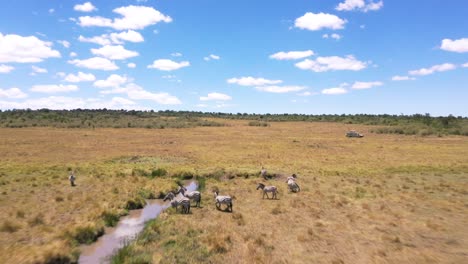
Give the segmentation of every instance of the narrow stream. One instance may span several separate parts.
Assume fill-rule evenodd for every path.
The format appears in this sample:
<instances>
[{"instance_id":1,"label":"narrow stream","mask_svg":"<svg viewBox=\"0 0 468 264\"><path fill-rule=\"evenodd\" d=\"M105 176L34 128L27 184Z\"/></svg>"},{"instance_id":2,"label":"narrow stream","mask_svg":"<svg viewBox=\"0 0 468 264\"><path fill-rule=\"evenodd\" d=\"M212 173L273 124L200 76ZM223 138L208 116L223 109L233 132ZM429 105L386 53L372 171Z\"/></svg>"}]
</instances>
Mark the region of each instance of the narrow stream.
<instances>
[{"instance_id":1,"label":"narrow stream","mask_svg":"<svg viewBox=\"0 0 468 264\"><path fill-rule=\"evenodd\" d=\"M136 238L138 234L142 231L147 221L155 218L164 210L170 206L169 202L163 204L162 200L148 200L148 204L142 209L130 211L129 215L121 218L116 227L107 229L105 235L101 236L95 243L81 247L81 254L78 263L81 264L85 264L110 263L110 257L127 243ZM189 191L193 191L197 189L197 183L194 180L185 186Z\"/></svg>"}]
</instances>

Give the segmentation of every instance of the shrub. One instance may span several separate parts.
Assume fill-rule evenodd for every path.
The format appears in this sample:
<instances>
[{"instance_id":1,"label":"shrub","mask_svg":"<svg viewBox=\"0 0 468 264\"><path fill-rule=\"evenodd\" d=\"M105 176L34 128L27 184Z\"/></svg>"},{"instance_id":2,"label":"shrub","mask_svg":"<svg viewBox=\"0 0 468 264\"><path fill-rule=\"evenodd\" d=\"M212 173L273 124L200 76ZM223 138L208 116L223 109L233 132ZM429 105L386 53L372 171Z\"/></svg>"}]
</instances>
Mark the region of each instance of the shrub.
<instances>
[{"instance_id":1,"label":"shrub","mask_svg":"<svg viewBox=\"0 0 468 264\"><path fill-rule=\"evenodd\" d=\"M94 242L101 236L104 234L104 228L102 227L84 226L86 227L78 227L75 231L73 235L74 240L78 243L81 244L90 244Z\"/></svg>"},{"instance_id":2,"label":"shrub","mask_svg":"<svg viewBox=\"0 0 468 264\"><path fill-rule=\"evenodd\" d=\"M11 233L15 232L20 229L20 226L18 224L11 222L8 220L7 220L3 222L3 223L0 227L0 232L6 232Z\"/></svg>"},{"instance_id":3,"label":"shrub","mask_svg":"<svg viewBox=\"0 0 468 264\"><path fill-rule=\"evenodd\" d=\"M262 121L251 121L247 124L250 126L253 126L266 127L270 125L266 122Z\"/></svg>"},{"instance_id":4,"label":"shrub","mask_svg":"<svg viewBox=\"0 0 468 264\"><path fill-rule=\"evenodd\" d=\"M105 224L105 226L112 227L116 226L119 220L119 214L118 214L114 212L109 212L107 211L102 214L102 217Z\"/></svg>"},{"instance_id":5,"label":"shrub","mask_svg":"<svg viewBox=\"0 0 468 264\"><path fill-rule=\"evenodd\" d=\"M167 171L165 169L159 168L157 169L156 169L151 172L151 176L154 178L155 177L161 177L166 175L167 173Z\"/></svg>"},{"instance_id":6,"label":"shrub","mask_svg":"<svg viewBox=\"0 0 468 264\"><path fill-rule=\"evenodd\" d=\"M133 199L127 201L127 203L125 207L125 209L130 210L139 209L143 208L146 203L144 199L140 197Z\"/></svg>"}]
</instances>

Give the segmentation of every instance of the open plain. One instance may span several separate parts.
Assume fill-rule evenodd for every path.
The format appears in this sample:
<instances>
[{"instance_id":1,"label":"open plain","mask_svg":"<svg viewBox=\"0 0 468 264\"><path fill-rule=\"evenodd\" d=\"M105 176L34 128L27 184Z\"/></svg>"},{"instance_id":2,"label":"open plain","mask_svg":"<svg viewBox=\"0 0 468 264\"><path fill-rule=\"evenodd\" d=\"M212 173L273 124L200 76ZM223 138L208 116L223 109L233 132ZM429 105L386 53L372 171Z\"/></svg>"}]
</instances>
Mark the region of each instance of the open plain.
<instances>
[{"instance_id":1,"label":"open plain","mask_svg":"<svg viewBox=\"0 0 468 264\"><path fill-rule=\"evenodd\" d=\"M124 216L136 201L146 198L155 198L176 187L176 180L193 177L201 182L202 208L192 208L189 215L177 214L172 208L149 223L143 233L114 257L113 263L417 263L464 263L468 258L468 138L461 136L426 137L369 133L373 126L310 122L271 122L267 127L249 126L247 121L220 120L227 126L171 129L113 128L81 129L35 128L0 128L0 263L56 263L77 261L81 244L93 242L105 226L113 225L108 216ZM215 189L234 198L233 214L216 210L212 193ZM279 187L278 200L263 199L260 190L254 190L259 182ZM297 174L301 192L295 193L288 192L285 179L293 173ZM365 134L365 138L345 138L345 131L355 129ZM68 181L68 170L75 171L77 186L71 187ZM266 182L258 174L263 165L271 178Z\"/></svg>"}]
</instances>

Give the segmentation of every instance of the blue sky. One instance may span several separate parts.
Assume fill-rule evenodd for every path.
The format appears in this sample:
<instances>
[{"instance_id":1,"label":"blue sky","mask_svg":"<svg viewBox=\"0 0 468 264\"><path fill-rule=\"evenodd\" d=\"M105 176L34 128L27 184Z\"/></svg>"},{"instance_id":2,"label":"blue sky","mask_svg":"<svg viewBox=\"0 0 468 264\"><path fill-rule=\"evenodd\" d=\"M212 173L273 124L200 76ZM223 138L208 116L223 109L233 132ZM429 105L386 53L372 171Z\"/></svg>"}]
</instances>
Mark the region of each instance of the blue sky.
<instances>
[{"instance_id":1,"label":"blue sky","mask_svg":"<svg viewBox=\"0 0 468 264\"><path fill-rule=\"evenodd\" d=\"M0 109L38 108L65 109L86 108L180 110L218 112L334 114L348 113L395 114L429 113L433 115L468 115L468 2L461 0L441 1L359 0L313 1L266 1L225 1L213 0L183 1L179 0L73 1L18 0L5 2L0 9Z\"/></svg>"}]
</instances>

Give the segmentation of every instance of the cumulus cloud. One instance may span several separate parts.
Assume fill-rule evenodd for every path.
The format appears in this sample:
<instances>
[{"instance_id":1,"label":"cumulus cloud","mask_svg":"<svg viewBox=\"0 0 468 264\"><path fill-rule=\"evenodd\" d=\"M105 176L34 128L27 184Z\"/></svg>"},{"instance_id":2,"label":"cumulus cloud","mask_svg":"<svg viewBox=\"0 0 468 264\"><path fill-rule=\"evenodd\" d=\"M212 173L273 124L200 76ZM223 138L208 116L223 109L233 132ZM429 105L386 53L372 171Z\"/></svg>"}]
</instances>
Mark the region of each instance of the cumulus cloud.
<instances>
[{"instance_id":1,"label":"cumulus cloud","mask_svg":"<svg viewBox=\"0 0 468 264\"><path fill-rule=\"evenodd\" d=\"M71 44L69 44L71 43L65 40L61 40L57 41L57 42L66 48L69 48Z\"/></svg>"},{"instance_id":2,"label":"cumulus cloud","mask_svg":"<svg viewBox=\"0 0 468 264\"><path fill-rule=\"evenodd\" d=\"M306 89L306 87L302 86L276 86L272 85L274 86L258 86L254 88L257 89L257 90L266 92L275 93L282 93L295 92L300 91Z\"/></svg>"},{"instance_id":3,"label":"cumulus cloud","mask_svg":"<svg viewBox=\"0 0 468 264\"><path fill-rule=\"evenodd\" d=\"M403 76L395 75L397 76L393 76L392 79L394 81L401 81L410 80L414 80L417 78L407 76Z\"/></svg>"},{"instance_id":4,"label":"cumulus cloud","mask_svg":"<svg viewBox=\"0 0 468 264\"><path fill-rule=\"evenodd\" d=\"M278 84L284 82L281 80L270 80L262 78L256 78L252 77L248 77L232 78L227 80L228 83L233 84L237 84L243 86L256 86L271 85Z\"/></svg>"},{"instance_id":5,"label":"cumulus cloud","mask_svg":"<svg viewBox=\"0 0 468 264\"><path fill-rule=\"evenodd\" d=\"M136 64L134 63L128 63L127 66L129 68L136 68Z\"/></svg>"},{"instance_id":6,"label":"cumulus cloud","mask_svg":"<svg viewBox=\"0 0 468 264\"><path fill-rule=\"evenodd\" d=\"M119 44L123 44L125 40L126 41L136 43L143 42L144 40L143 36L138 32L133 30L129 30L118 33L103 34L101 35L88 38L80 35L78 39L81 42L86 42L93 43L101 45Z\"/></svg>"},{"instance_id":7,"label":"cumulus cloud","mask_svg":"<svg viewBox=\"0 0 468 264\"><path fill-rule=\"evenodd\" d=\"M2 89L0 87L0 98L15 99L19 99L27 97L27 94L23 92L18 88Z\"/></svg>"},{"instance_id":8,"label":"cumulus cloud","mask_svg":"<svg viewBox=\"0 0 468 264\"><path fill-rule=\"evenodd\" d=\"M462 67L467 68L468 67L468 63L464 63L463 65L462 63Z\"/></svg>"},{"instance_id":9,"label":"cumulus cloud","mask_svg":"<svg viewBox=\"0 0 468 264\"><path fill-rule=\"evenodd\" d=\"M323 34L322 37L323 38L327 39L330 38L337 40L339 40L343 37L341 35L334 33L332 34Z\"/></svg>"},{"instance_id":10,"label":"cumulus cloud","mask_svg":"<svg viewBox=\"0 0 468 264\"><path fill-rule=\"evenodd\" d=\"M151 7L139 6L135 6L132 5L124 7L120 7L113 10L113 12L118 14L123 17L121 18L110 19L98 16L91 17L89 16L79 17L79 25L83 27L97 26L100 27L109 27L113 28L117 30L134 29L134 30L143 29L148 26L153 25L160 22L165 22L167 23L172 22L172 18L163 14L157 10Z\"/></svg>"},{"instance_id":11,"label":"cumulus cloud","mask_svg":"<svg viewBox=\"0 0 468 264\"><path fill-rule=\"evenodd\" d=\"M383 84L382 82L378 81L374 81L372 82L355 82L352 86L351 88L354 89L369 89L373 87L382 86Z\"/></svg>"},{"instance_id":12,"label":"cumulus cloud","mask_svg":"<svg viewBox=\"0 0 468 264\"><path fill-rule=\"evenodd\" d=\"M8 73L15 69L13 66L12 66L1 64L0 67L0 73Z\"/></svg>"},{"instance_id":13,"label":"cumulus cloud","mask_svg":"<svg viewBox=\"0 0 468 264\"><path fill-rule=\"evenodd\" d=\"M95 82L94 81L94 86L101 88L117 88L127 83L130 80L125 76L121 76L116 74L112 74L105 80L99 80Z\"/></svg>"},{"instance_id":14,"label":"cumulus cloud","mask_svg":"<svg viewBox=\"0 0 468 264\"><path fill-rule=\"evenodd\" d=\"M302 61L295 64L296 67L303 70L310 70L316 72L324 72L332 70L347 70L358 71L363 69L367 67L367 63L357 60L353 55L349 55L345 57L332 56L330 57L319 57L314 60L306 59Z\"/></svg>"},{"instance_id":15,"label":"cumulus cloud","mask_svg":"<svg viewBox=\"0 0 468 264\"><path fill-rule=\"evenodd\" d=\"M204 96L200 97L200 100L203 101L215 100L220 101L225 101L230 100L233 98L230 96L225 94L219 93L213 92L215 93L210 93L206 96Z\"/></svg>"},{"instance_id":16,"label":"cumulus cloud","mask_svg":"<svg viewBox=\"0 0 468 264\"><path fill-rule=\"evenodd\" d=\"M463 38L461 39L455 40L447 39L443 39L440 48L443 50L460 53L468 52L468 38Z\"/></svg>"},{"instance_id":17,"label":"cumulus cloud","mask_svg":"<svg viewBox=\"0 0 468 264\"><path fill-rule=\"evenodd\" d=\"M101 91L102 94L125 93L130 99L137 100L148 100L153 101L160 104L167 105L177 105L182 103L178 98L167 93L163 92L155 93L144 90L143 88L133 83L127 83L124 87L114 88L115 89Z\"/></svg>"},{"instance_id":18,"label":"cumulus cloud","mask_svg":"<svg viewBox=\"0 0 468 264\"><path fill-rule=\"evenodd\" d=\"M342 83L337 87L330 88L326 89L324 89L320 92L323 94L330 95L337 95L344 94L348 93L348 90L345 88L350 86L349 85L348 83Z\"/></svg>"},{"instance_id":19,"label":"cumulus cloud","mask_svg":"<svg viewBox=\"0 0 468 264\"><path fill-rule=\"evenodd\" d=\"M329 95L333 95L346 94L347 92L347 90L345 88L337 87L336 88L332 88L324 89L321 91L323 95L324 94Z\"/></svg>"},{"instance_id":20,"label":"cumulus cloud","mask_svg":"<svg viewBox=\"0 0 468 264\"><path fill-rule=\"evenodd\" d=\"M370 1L365 2L364 0L346 0L342 3L339 3L337 7L335 9L339 11L349 11L358 10L363 12L374 11L381 9L383 6L383 1L376 2Z\"/></svg>"},{"instance_id":21,"label":"cumulus cloud","mask_svg":"<svg viewBox=\"0 0 468 264\"><path fill-rule=\"evenodd\" d=\"M310 96L318 94L315 92L304 91L306 92L303 92L296 95L301 96Z\"/></svg>"},{"instance_id":22,"label":"cumulus cloud","mask_svg":"<svg viewBox=\"0 0 468 264\"><path fill-rule=\"evenodd\" d=\"M38 67L38 66L33 65L31 68L32 68L33 73L47 73L48 71L47 69Z\"/></svg>"},{"instance_id":23,"label":"cumulus cloud","mask_svg":"<svg viewBox=\"0 0 468 264\"><path fill-rule=\"evenodd\" d=\"M211 54L208 56L204 57L205 62L206 61L215 60L219 60L220 58L220 56L212 54Z\"/></svg>"},{"instance_id":24,"label":"cumulus cloud","mask_svg":"<svg viewBox=\"0 0 468 264\"><path fill-rule=\"evenodd\" d=\"M77 72L79 73L77 75L71 74L66 75L64 80L68 82L79 83L77 82L93 81L96 79L94 75L90 73Z\"/></svg>"},{"instance_id":25,"label":"cumulus cloud","mask_svg":"<svg viewBox=\"0 0 468 264\"><path fill-rule=\"evenodd\" d=\"M190 63L187 61L177 62L167 59L157 59L159 60L154 60L152 64L147 66L147 68L152 68L157 69L163 71L171 71L176 70L181 68L190 66Z\"/></svg>"},{"instance_id":26,"label":"cumulus cloud","mask_svg":"<svg viewBox=\"0 0 468 264\"><path fill-rule=\"evenodd\" d=\"M40 62L48 58L57 58L61 56L59 52L51 48L53 44L50 42L43 41L34 36L23 37L21 36L12 34L8 35L4 35L0 32L0 63L6 63L10 62L25 63Z\"/></svg>"},{"instance_id":27,"label":"cumulus cloud","mask_svg":"<svg viewBox=\"0 0 468 264\"><path fill-rule=\"evenodd\" d=\"M271 59L282 60L293 60L305 58L310 56L314 55L314 52L311 50L308 50L304 51L295 51L283 52L283 51L273 54L269 56Z\"/></svg>"},{"instance_id":28,"label":"cumulus cloud","mask_svg":"<svg viewBox=\"0 0 468 264\"><path fill-rule=\"evenodd\" d=\"M315 13L308 12L295 20L295 27L302 29L305 29L313 31L320 30L324 28L327 28L335 30L344 28L344 26L347 22L346 20L342 19L337 16L330 14L323 13L319 13L315 14Z\"/></svg>"},{"instance_id":29,"label":"cumulus cloud","mask_svg":"<svg viewBox=\"0 0 468 264\"><path fill-rule=\"evenodd\" d=\"M29 90L33 92L46 93L50 93L69 92L77 91L79 90L78 86L74 85L64 85L61 84L57 85L35 85Z\"/></svg>"},{"instance_id":30,"label":"cumulus cloud","mask_svg":"<svg viewBox=\"0 0 468 264\"><path fill-rule=\"evenodd\" d=\"M416 70L409 71L409 74L412 75L423 76L432 74L436 72L442 72L456 69L456 65L448 63L443 63L445 64L435 65L429 68L423 68Z\"/></svg>"},{"instance_id":31,"label":"cumulus cloud","mask_svg":"<svg viewBox=\"0 0 468 264\"><path fill-rule=\"evenodd\" d=\"M101 109L105 108L110 109L136 109L147 110L146 108L140 107L130 100L126 98L118 97L113 97L111 100L99 98L86 98L74 97L52 96L43 98L31 99L20 102L0 101L0 108L5 109L40 109L44 108L61 110L62 109L75 109L79 108L94 109Z\"/></svg>"},{"instance_id":32,"label":"cumulus cloud","mask_svg":"<svg viewBox=\"0 0 468 264\"><path fill-rule=\"evenodd\" d=\"M85 12L91 12L97 10L97 9L91 2L87 2L83 4L78 4L74 6L74 10L76 11Z\"/></svg>"},{"instance_id":33,"label":"cumulus cloud","mask_svg":"<svg viewBox=\"0 0 468 264\"><path fill-rule=\"evenodd\" d=\"M122 46L120 45L113 46L109 45L106 45L98 49L91 49L91 52L95 55L101 56L109 59L116 60L122 60L138 56L139 54L138 52L127 50Z\"/></svg>"},{"instance_id":34,"label":"cumulus cloud","mask_svg":"<svg viewBox=\"0 0 468 264\"><path fill-rule=\"evenodd\" d=\"M116 70L120 68L113 62L105 58L98 57L94 57L89 59L81 60L77 59L68 61L68 63L72 64L78 67L81 67L91 69L103 70L107 71Z\"/></svg>"}]
</instances>

